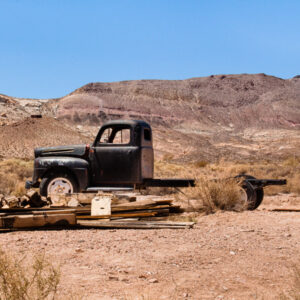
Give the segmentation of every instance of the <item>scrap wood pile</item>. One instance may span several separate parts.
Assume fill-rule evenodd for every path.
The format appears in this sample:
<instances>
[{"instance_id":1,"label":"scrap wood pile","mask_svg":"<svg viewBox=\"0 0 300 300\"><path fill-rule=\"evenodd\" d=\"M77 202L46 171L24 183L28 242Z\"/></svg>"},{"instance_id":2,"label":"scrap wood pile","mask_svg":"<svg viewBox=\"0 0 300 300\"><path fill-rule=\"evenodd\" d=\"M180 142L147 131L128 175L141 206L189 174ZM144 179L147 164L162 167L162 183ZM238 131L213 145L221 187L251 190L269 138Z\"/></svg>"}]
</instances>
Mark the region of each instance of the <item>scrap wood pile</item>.
<instances>
[{"instance_id":1,"label":"scrap wood pile","mask_svg":"<svg viewBox=\"0 0 300 300\"><path fill-rule=\"evenodd\" d=\"M62 227L66 226L87 227L112 228L192 228L195 223L189 222L171 222L167 219L170 213L181 213L180 206L173 204L173 199L164 197L152 196L146 196L138 194L104 194L84 193L61 195L53 195L44 200L35 192L30 191L27 195L26 206L22 206L20 200L18 205L10 205L6 203L0 210L0 228L28 228L56 226ZM109 211L104 211L104 213L93 213L93 201L109 198ZM39 202L43 207L36 207ZM29 205L33 202L33 206Z\"/></svg>"}]
</instances>

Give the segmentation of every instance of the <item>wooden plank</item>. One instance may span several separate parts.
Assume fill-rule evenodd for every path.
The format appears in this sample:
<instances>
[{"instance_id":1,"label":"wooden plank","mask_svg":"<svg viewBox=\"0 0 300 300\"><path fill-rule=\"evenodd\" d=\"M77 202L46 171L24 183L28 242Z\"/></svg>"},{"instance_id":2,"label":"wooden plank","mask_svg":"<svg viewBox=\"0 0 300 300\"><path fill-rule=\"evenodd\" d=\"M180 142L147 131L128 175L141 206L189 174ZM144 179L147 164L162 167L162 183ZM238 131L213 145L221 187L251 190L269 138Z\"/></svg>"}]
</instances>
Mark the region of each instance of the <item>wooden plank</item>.
<instances>
[{"instance_id":1,"label":"wooden plank","mask_svg":"<svg viewBox=\"0 0 300 300\"><path fill-rule=\"evenodd\" d=\"M129 222L114 222L116 221L110 222L106 222L91 220L78 220L77 224L81 226L88 227L108 228L129 229L181 229L192 228L193 225L182 225L178 226L163 224L147 224L147 222L141 222L137 223Z\"/></svg>"},{"instance_id":2,"label":"wooden plank","mask_svg":"<svg viewBox=\"0 0 300 300\"><path fill-rule=\"evenodd\" d=\"M284 212L300 212L300 208L273 208L275 209L271 209L271 211Z\"/></svg>"},{"instance_id":3,"label":"wooden plank","mask_svg":"<svg viewBox=\"0 0 300 300\"><path fill-rule=\"evenodd\" d=\"M111 209L113 211L111 212L122 211L130 211L137 210L154 209L160 209L167 208L171 207L168 205L164 205L146 204L136 204L138 203L137 201L135 205L121 205L115 206L113 205ZM133 203L128 203L131 204L135 204Z\"/></svg>"},{"instance_id":4,"label":"wooden plank","mask_svg":"<svg viewBox=\"0 0 300 300\"><path fill-rule=\"evenodd\" d=\"M90 215L82 216L78 216L75 218L80 219L103 219L112 217L117 218L123 218L140 217L152 217L156 215L158 213L156 212L146 212L142 213L131 213L121 214L117 214L102 216L88 216Z\"/></svg>"},{"instance_id":5,"label":"wooden plank","mask_svg":"<svg viewBox=\"0 0 300 300\"><path fill-rule=\"evenodd\" d=\"M112 205L111 209L112 213L115 212L119 212L123 211L126 212L130 212L144 210L149 210L147 209L154 210L164 209L168 209L171 207L168 205L130 205L132 206L122 205L118 206ZM77 214L88 213L90 213L91 209L90 207L84 207L82 208L78 207L76 208L75 209ZM62 209L61 207L58 208Z\"/></svg>"},{"instance_id":6,"label":"wooden plank","mask_svg":"<svg viewBox=\"0 0 300 300\"><path fill-rule=\"evenodd\" d=\"M16 208L0 209L0 213L15 214L32 214L33 211L46 211L46 212L50 211L54 211L68 209L72 209L68 207L65 208L60 206L58 207L54 207L30 208Z\"/></svg>"},{"instance_id":7,"label":"wooden plank","mask_svg":"<svg viewBox=\"0 0 300 300\"><path fill-rule=\"evenodd\" d=\"M128 219L122 219L124 220L119 220L116 222L124 223L124 222L132 224L145 224L160 225L177 226L191 226L195 225L195 222L184 222L166 221L140 221L136 220L130 221Z\"/></svg>"},{"instance_id":8,"label":"wooden plank","mask_svg":"<svg viewBox=\"0 0 300 300\"><path fill-rule=\"evenodd\" d=\"M41 227L56 226L60 226L76 225L76 218L74 213L69 213L67 214L60 214L54 215L56 214L42 215L17 215L13 216L0 217L0 228L34 228Z\"/></svg>"},{"instance_id":9,"label":"wooden plank","mask_svg":"<svg viewBox=\"0 0 300 300\"><path fill-rule=\"evenodd\" d=\"M76 213L76 210L74 209L63 209L59 210L51 210L49 211L45 210L37 211L32 211L32 214L35 215L44 215L57 214L61 214Z\"/></svg>"},{"instance_id":10,"label":"wooden plank","mask_svg":"<svg viewBox=\"0 0 300 300\"><path fill-rule=\"evenodd\" d=\"M36 214L34 215L43 214L54 214L75 213L78 215L87 214L91 214L91 207L83 207L85 208L78 207L71 209L67 207L62 207L58 207L46 208L37 209L39 208L21 209L6 209L1 211L2 214L9 215L14 214L12 215L17 215ZM160 205L158 206L151 206L148 208L144 206L136 207L130 205L130 210L124 210L123 211L124 207L119 207L115 208L113 205L112 209L112 214L119 213L117 214L124 213L134 213L153 212L157 212L161 214L168 214L169 210L171 207L167 205Z\"/></svg>"}]
</instances>

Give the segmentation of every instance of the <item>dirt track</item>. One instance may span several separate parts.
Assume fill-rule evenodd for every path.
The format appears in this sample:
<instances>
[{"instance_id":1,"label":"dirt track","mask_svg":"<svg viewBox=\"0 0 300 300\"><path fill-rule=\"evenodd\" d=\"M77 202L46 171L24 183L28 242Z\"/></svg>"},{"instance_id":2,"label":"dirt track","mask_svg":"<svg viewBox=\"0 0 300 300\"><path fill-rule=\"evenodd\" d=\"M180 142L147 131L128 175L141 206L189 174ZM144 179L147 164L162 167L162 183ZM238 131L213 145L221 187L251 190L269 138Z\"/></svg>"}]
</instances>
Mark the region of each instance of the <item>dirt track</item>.
<instances>
[{"instance_id":1,"label":"dirt track","mask_svg":"<svg viewBox=\"0 0 300 300\"><path fill-rule=\"evenodd\" d=\"M198 222L194 229L177 230L89 230L34 231L5 233L0 234L0 244L7 250L19 253L28 259L34 253L45 251L47 256L61 265L62 277L59 293L62 298L71 293L87 299L235 299L277 299L280 293L289 291L293 285L293 265L300 264L300 213L277 212L265 211L263 206L261 210L240 213L226 212L197 218Z\"/></svg>"}]
</instances>

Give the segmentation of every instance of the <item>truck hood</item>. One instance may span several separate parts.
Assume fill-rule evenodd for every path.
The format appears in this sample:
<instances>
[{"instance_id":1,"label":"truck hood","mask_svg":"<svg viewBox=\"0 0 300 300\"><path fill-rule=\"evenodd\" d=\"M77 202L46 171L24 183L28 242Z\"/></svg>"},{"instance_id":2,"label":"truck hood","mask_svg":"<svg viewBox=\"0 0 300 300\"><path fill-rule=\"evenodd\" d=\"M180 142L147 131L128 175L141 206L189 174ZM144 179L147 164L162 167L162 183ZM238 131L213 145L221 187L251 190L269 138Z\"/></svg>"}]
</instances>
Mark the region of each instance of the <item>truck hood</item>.
<instances>
[{"instance_id":1,"label":"truck hood","mask_svg":"<svg viewBox=\"0 0 300 300\"><path fill-rule=\"evenodd\" d=\"M89 145L69 145L67 146L47 147L35 148L34 152L35 158L39 157L54 156L64 156L79 157L83 157L87 154L89 149Z\"/></svg>"}]
</instances>

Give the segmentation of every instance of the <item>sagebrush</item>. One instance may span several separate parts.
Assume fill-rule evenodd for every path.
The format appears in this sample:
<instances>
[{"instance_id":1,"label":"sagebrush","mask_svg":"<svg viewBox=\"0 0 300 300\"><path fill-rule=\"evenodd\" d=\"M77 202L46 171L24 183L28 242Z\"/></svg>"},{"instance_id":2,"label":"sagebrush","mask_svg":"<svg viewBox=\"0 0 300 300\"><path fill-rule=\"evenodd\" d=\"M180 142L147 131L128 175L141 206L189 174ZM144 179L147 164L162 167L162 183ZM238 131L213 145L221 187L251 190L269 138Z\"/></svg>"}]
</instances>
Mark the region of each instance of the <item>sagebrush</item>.
<instances>
[{"instance_id":1,"label":"sagebrush","mask_svg":"<svg viewBox=\"0 0 300 300\"><path fill-rule=\"evenodd\" d=\"M58 267L54 267L45 257L44 255L39 255L35 256L31 265L27 265L20 257L11 255L0 249L0 300L32 300L55 299L60 278L60 271Z\"/></svg>"}]
</instances>

